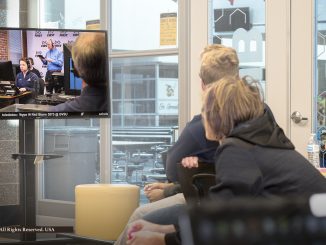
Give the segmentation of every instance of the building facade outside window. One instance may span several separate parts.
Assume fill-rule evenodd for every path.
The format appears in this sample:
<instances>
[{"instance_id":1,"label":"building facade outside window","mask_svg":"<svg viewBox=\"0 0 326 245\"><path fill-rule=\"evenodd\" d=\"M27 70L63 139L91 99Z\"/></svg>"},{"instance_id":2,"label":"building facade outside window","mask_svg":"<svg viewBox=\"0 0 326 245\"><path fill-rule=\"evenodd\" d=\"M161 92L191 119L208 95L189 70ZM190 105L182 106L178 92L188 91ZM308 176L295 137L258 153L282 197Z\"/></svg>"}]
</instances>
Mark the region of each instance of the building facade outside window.
<instances>
[{"instance_id":1,"label":"building facade outside window","mask_svg":"<svg viewBox=\"0 0 326 245\"><path fill-rule=\"evenodd\" d=\"M261 87L262 91L265 91L265 84L266 80L265 75L265 1L263 0L255 1L257 0L232 1L218 0L210 0L210 17L209 22L210 24L209 39L211 43L217 43L232 47L237 51L240 63L240 75L250 75L260 83L257 84Z\"/></svg>"}]
</instances>

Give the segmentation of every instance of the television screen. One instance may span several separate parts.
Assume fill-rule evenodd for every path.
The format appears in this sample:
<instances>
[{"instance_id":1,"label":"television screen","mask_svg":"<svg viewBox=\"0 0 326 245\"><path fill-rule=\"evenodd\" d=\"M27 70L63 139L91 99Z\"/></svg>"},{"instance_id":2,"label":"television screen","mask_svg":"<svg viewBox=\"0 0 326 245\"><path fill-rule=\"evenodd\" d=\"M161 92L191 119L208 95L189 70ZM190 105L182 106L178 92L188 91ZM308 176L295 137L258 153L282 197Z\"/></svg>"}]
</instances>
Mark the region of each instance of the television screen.
<instances>
[{"instance_id":1,"label":"television screen","mask_svg":"<svg viewBox=\"0 0 326 245\"><path fill-rule=\"evenodd\" d=\"M0 73L0 81L11 81L16 93L6 93L4 89L0 91L0 119L58 118L110 117L109 103L108 58L108 41L107 32L103 30L69 30L47 29L15 28L0 28L1 46L8 48L0 50L1 63L0 61L0 69L10 62L11 68L5 68ZM75 66L71 51L75 48L79 49L75 57L78 61L78 70ZM18 69L18 74L13 75L13 66ZM10 41L10 37L16 37L15 42ZM21 40L16 40L18 35Z\"/></svg>"},{"instance_id":2,"label":"television screen","mask_svg":"<svg viewBox=\"0 0 326 245\"><path fill-rule=\"evenodd\" d=\"M64 78L65 84L65 94L70 95L80 95L82 87L82 79L79 77L75 75L75 71L74 64L72 58L71 50L72 46L68 44L64 44L63 48L64 62L64 72L65 80Z\"/></svg>"},{"instance_id":3,"label":"television screen","mask_svg":"<svg viewBox=\"0 0 326 245\"><path fill-rule=\"evenodd\" d=\"M13 66L11 61L0 61L0 81L15 81L14 70L13 71Z\"/></svg>"},{"instance_id":4,"label":"television screen","mask_svg":"<svg viewBox=\"0 0 326 245\"><path fill-rule=\"evenodd\" d=\"M74 90L81 91L82 87L82 79L78 77L77 78L71 70L69 74L70 76L70 80L69 87L70 91ZM70 59L70 63L72 67L72 59Z\"/></svg>"},{"instance_id":5,"label":"television screen","mask_svg":"<svg viewBox=\"0 0 326 245\"><path fill-rule=\"evenodd\" d=\"M72 58L69 59L70 69L71 67L69 74L70 78L69 80L69 84L68 88L69 88L68 92L69 94L73 94L80 93L80 92L82 88L82 80L81 78L76 76L73 71L73 62ZM79 91L77 92L71 92L73 91Z\"/></svg>"}]
</instances>

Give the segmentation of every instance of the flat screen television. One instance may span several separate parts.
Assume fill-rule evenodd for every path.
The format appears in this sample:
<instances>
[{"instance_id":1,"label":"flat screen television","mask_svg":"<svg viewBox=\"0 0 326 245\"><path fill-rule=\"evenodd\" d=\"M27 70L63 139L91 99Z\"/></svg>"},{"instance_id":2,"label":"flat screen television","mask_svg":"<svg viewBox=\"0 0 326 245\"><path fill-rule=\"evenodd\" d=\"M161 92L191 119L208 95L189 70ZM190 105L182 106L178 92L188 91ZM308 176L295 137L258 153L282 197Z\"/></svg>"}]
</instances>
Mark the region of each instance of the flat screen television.
<instances>
[{"instance_id":1,"label":"flat screen television","mask_svg":"<svg viewBox=\"0 0 326 245\"><path fill-rule=\"evenodd\" d=\"M0 80L15 81L16 77L13 73L12 63L18 64L20 60L11 60L8 54L15 53L15 57L32 57L34 61L34 68L39 70L42 78L38 82L45 87L42 91L39 86L25 94L20 94L16 96L8 96L8 98L1 98L1 100L6 100L11 103L0 103L0 119L7 119L62 118L78 118L101 117L106 118L110 117L109 98L109 79L108 42L107 31L103 30L72 30L23 28L10 28L0 27L0 33L2 37L2 45L6 45L9 51L5 55L0 53L1 57L9 57L0 63ZM106 83L101 85L101 90L105 92L105 99L103 93L101 106L91 108L92 103L84 100L85 109L72 110L70 109L65 109L61 111L53 111L53 106L64 103L71 103L84 97L76 98L82 96L90 85L84 84L82 78L75 76L71 50L76 40L81 33L84 35L92 35L95 33L102 33L105 39L105 50L103 50L106 56L105 72L103 72L103 81ZM57 90L53 89L53 94L47 94L48 79L45 79L48 68L48 64L44 64L40 57L45 57L48 50L47 42L51 39L53 45L58 51L62 53L63 60L62 69L54 72L51 78L63 79L63 89ZM14 36L17 40L18 35L22 41L11 42L10 38ZM7 68L2 71L2 67L7 63L11 65L11 69ZM16 54L17 50L21 50L21 54ZM97 67L93 69L96 72ZM25 98L29 96L29 100ZM81 92L85 89L84 93ZM10 74L10 77L6 76Z\"/></svg>"}]
</instances>

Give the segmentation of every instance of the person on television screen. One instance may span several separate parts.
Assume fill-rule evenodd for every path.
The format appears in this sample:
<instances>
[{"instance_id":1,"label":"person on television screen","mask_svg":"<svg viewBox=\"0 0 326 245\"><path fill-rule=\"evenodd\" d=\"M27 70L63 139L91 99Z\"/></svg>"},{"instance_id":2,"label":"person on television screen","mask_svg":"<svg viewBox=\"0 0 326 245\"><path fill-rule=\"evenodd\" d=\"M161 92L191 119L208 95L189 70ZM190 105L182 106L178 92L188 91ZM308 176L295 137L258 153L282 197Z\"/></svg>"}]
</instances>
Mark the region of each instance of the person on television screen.
<instances>
[{"instance_id":1,"label":"person on television screen","mask_svg":"<svg viewBox=\"0 0 326 245\"><path fill-rule=\"evenodd\" d=\"M32 96L29 96L20 100L20 103L33 103L34 99L37 94L39 90L39 80L38 76L34 73L30 71L30 63L28 58L22 58L19 60L20 68L21 72L18 73L15 81L16 85L19 89L19 91L23 93L28 91L32 92Z\"/></svg>"},{"instance_id":2,"label":"person on television screen","mask_svg":"<svg viewBox=\"0 0 326 245\"><path fill-rule=\"evenodd\" d=\"M106 49L106 42L104 33L87 32L89 33L82 33L76 40L72 48L72 58L74 65L74 74L82 79L82 88L81 95L72 100L55 106L49 110L53 112L107 112L108 105L107 98L107 88L106 67L107 62Z\"/></svg>"},{"instance_id":3,"label":"person on television screen","mask_svg":"<svg viewBox=\"0 0 326 245\"><path fill-rule=\"evenodd\" d=\"M28 58L28 59L30 63L30 71L37 75L40 79L41 78L41 74L40 74L39 70L34 67L34 62L33 58L29 57Z\"/></svg>"},{"instance_id":4,"label":"person on television screen","mask_svg":"<svg viewBox=\"0 0 326 245\"><path fill-rule=\"evenodd\" d=\"M57 49L54 45L52 39L48 39L47 42L47 46L48 50L45 55L45 57L41 55L38 56L41 60L44 65L47 65L47 71L45 77L45 82L47 85L47 92L51 94L52 94L54 86L54 83L52 78L52 74L55 72L61 72L63 65L63 53Z\"/></svg>"}]
</instances>

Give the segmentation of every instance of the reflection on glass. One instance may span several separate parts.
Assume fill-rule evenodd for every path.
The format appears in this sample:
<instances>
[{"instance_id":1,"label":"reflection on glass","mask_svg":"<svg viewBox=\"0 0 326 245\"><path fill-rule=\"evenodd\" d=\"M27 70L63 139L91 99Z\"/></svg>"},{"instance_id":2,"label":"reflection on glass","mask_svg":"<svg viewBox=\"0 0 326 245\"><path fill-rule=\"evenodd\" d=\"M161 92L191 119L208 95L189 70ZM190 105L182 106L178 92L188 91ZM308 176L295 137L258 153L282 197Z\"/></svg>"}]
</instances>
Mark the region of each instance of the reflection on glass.
<instances>
[{"instance_id":1,"label":"reflection on glass","mask_svg":"<svg viewBox=\"0 0 326 245\"><path fill-rule=\"evenodd\" d=\"M146 50L164 48L175 48L177 44L176 38L177 36L177 13L178 5L177 1L165 0L154 0L156 1L148 0L112 0L112 49L115 51L142 50Z\"/></svg>"},{"instance_id":2,"label":"reflection on glass","mask_svg":"<svg viewBox=\"0 0 326 245\"><path fill-rule=\"evenodd\" d=\"M173 134L174 132L173 128L178 125L178 69L177 56L162 56L158 57L134 58L125 58L113 59L112 66L112 135L113 162L112 167L112 183L129 183L136 184L142 187L145 183L150 182L165 181L166 177L164 171L164 152L170 147L174 140ZM146 198L141 194L141 203L146 202Z\"/></svg>"},{"instance_id":3,"label":"reflection on glass","mask_svg":"<svg viewBox=\"0 0 326 245\"><path fill-rule=\"evenodd\" d=\"M1 0L0 3L0 26L3 27L19 27L20 23L20 19L24 14L19 12L20 8L20 1L18 0Z\"/></svg>"},{"instance_id":4,"label":"reflection on glass","mask_svg":"<svg viewBox=\"0 0 326 245\"><path fill-rule=\"evenodd\" d=\"M236 49L240 60L240 76L249 75L260 82L264 95L265 93L265 0L235 0L231 1L227 0L211 0L212 10L211 8L210 25L211 31L209 34L211 43L222 44Z\"/></svg>"},{"instance_id":5,"label":"reflection on glass","mask_svg":"<svg viewBox=\"0 0 326 245\"><path fill-rule=\"evenodd\" d=\"M57 119L55 120L44 120L44 128L43 132L44 138L44 153L53 153L63 155L63 158L48 160L44 162L41 179L43 180L43 198L47 199L67 201L74 201L74 189L77 184L99 183L100 179L99 158L99 119L73 119L65 120ZM42 28L86 29L87 21L96 20L100 20L100 0L94 0L90 2L89 0L39 0L40 15L39 20L41 29ZM30 3L36 0L30 0ZM28 17L33 19L33 16Z\"/></svg>"},{"instance_id":6,"label":"reflection on glass","mask_svg":"<svg viewBox=\"0 0 326 245\"><path fill-rule=\"evenodd\" d=\"M316 88L315 95L317 99L315 103L316 103L316 112L317 118L316 122L317 134L318 138L323 142L320 143L326 143L325 139L321 136L326 134L326 51L325 53L326 45L326 2L322 0L316 1L317 6L316 10L317 18L316 17L317 23L317 31L316 36L317 34L316 41L317 41L316 54L317 59L316 61L317 75Z\"/></svg>"},{"instance_id":7,"label":"reflection on glass","mask_svg":"<svg viewBox=\"0 0 326 245\"><path fill-rule=\"evenodd\" d=\"M76 185L81 184L99 183L100 170L99 165L99 119L58 119L54 120L44 120L44 154L56 154L63 155L63 158L45 160L43 170L43 181L44 185L43 194L43 198L47 199L67 201L74 201L74 190Z\"/></svg>"},{"instance_id":8,"label":"reflection on glass","mask_svg":"<svg viewBox=\"0 0 326 245\"><path fill-rule=\"evenodd\" d=\"M40 8L41 12L40 17L40 24L42 28L49 28L72 29L86 29L87 22L100 19L100 0L92 0L91 2L88 0L68 0L70 1L62 0L40 0Z\"/></svg>"},{"instance_id":9,"label":"reflection on glass","mask_svg":"<svg viewBox=\"0 0 326 245\"><path fill-rule=\"evenodd\" d=\"M132 59L114 59L112 70L112 118L114 127L150 127L173 126L177 125L178 111L178 65L176 56L166 56L164 57L136 58Z\"/></svg>"}]
</instances>

